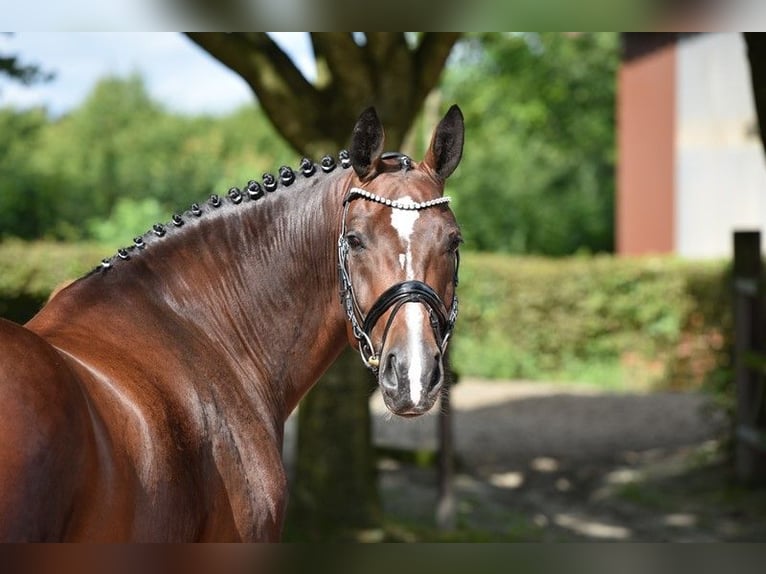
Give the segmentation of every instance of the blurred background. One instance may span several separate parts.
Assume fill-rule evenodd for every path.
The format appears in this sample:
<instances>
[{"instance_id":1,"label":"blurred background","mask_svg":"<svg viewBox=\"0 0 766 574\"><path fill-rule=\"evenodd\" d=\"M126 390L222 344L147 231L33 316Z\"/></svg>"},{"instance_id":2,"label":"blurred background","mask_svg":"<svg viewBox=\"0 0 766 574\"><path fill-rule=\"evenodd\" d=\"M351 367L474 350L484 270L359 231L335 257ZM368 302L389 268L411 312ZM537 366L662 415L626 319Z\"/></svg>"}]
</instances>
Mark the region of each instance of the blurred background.
<instances>
[{"instance_id":1,"label":"blurred background","mask_svg":"<svg viewBox=\"0 0 766 574\"><path fill-rule=\"evenodd\" d=\"M300 159L338 153L360 110L374 103L382 116L389 146L421 158L433 128L449 105L458 102L466 118L465 157L447 187L464 234L459 292L461 308L451 355L454 380L449 409L414 421L389 419L355 357L341 359L288 423L285 453L292 489L287 540L652 541L763 540L766 536L764 364L760 331L760 230L766 223L766 168L757 108L766 104L766 44L757 33L491 33L419 33L141 34L19 33L0 35L0 315L22 323L32 317L58 283L81 275L116 249L178 209Z\"/></svg>"}]
</instances>

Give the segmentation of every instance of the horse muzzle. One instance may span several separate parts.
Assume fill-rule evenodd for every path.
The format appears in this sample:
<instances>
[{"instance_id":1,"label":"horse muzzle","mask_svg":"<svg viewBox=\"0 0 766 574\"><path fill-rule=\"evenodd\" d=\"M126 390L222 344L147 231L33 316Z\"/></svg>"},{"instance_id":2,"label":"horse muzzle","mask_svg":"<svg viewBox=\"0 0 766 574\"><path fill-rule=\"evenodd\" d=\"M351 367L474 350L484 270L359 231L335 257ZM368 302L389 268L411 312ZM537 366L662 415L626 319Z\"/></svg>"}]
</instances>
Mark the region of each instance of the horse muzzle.
<instances>
[{"instance_id":1,"label":"horse muzzle","mask_svg":"<svg viewBox=\"0 0 766 574\"><path fill-rule=\"evenodd\" d=\"M400 416L418 416L431 409L439 395L444 376L443 356L437 342L430 336L412 338L408 330L399 330L399 336L392 335L388 345L384 346L378 376L378 383L387 408L393 413ZM408 319L417 316L420 321L424 320L423 314L425 310L421 304L409 303L402 314Z\"/></svg>"}]
</instances>

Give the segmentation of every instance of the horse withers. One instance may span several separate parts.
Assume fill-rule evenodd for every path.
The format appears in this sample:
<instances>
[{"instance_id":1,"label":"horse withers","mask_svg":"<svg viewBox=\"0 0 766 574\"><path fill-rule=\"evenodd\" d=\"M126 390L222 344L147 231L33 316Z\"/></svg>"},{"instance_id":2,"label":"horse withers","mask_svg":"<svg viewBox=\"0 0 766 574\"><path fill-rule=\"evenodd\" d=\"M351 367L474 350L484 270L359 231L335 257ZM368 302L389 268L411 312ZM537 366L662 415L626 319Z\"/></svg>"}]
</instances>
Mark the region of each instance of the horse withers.
<instances>
[{"instance_id":1,"label":"horse withers","mask_svg":"<svg viewBox=\"0 0 766 574\"><path fill-rule=\"evenodd\" d=\"M460 231L443 193L445 181L459 163L463 145L463 117L454 105L435 129L426 157L419 163L400 153L383 153L384 131L373 108L362 113L353 131L349 151L314 163L304 158L297 171L287 167L176 214L165 224L159 224L54 296L24 327L0 319L0 539L7 541L130 541L277 540L281 534L287 485L281 459L283 422L348 342L359 349L362 361L376 374L388 409L400 416L421 415L434 404L444 377L443 357L457 313L456 289Z\"/></svg>"}]
</instances>

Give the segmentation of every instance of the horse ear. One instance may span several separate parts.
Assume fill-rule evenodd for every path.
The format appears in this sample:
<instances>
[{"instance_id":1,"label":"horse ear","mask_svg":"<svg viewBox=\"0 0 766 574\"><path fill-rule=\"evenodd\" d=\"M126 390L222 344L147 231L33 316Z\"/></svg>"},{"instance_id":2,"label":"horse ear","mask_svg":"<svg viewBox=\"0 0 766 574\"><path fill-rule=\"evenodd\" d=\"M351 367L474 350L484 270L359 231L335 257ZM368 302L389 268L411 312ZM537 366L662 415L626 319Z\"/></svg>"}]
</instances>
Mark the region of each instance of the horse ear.
<instances>
[{"instance_id":1,"label":"horse ear","mask_svg":"<svg viewBox=\"0 0 766 574\"><path fill-rule=\"evenodd\" d=\"M370 174L383 150L384 138L384 131L374 107L369 107L362 112L353 130L350 151L350 157L351 163L359 178L363 179Z\"/></svg>"},{"instance_id":2,"label":"horse ear","mask_svg":"<svg viewBox=\"0 0 766 574\"><path fill-rule=\"evenodd\" d=\"M460 108L456 105L452 105L434 131L429 149L426 154L424 161L442 180L447 179L453 172L461 160L464 141L464 120Z\"/></svg>"}]
</instances>

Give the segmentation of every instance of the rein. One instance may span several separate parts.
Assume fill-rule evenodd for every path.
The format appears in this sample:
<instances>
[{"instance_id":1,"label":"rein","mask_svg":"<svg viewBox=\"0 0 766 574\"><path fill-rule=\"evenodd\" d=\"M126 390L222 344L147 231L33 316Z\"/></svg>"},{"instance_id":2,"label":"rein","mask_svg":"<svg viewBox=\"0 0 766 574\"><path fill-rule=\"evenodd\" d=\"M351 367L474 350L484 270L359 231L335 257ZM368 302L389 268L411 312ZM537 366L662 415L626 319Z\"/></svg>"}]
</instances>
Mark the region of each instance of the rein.
<instances>
[{"instance_id":1,"label":"rein","mask_svg":"<svg viewBox=\"0 0 766 574\"><path fill-rule=\"evenodd\" d=\"M371 340L372 331L379 320L390 308L392 310L384 329L381 347L381 352L390 327L396 314L405 303L419 303L425 305L428 311L430 324L442 353L445 353L458 313L458 299L454 290L449 311L438 294L427 284L418 280L408 280L392 285L375 301L366 316L362 311L355 296L348 267L348 254L350 249L346 236L346 219L350 203L357 198L382 204L392 209L419 210L446 204L450 201L450 197L443 197L419 203L401 202L382 197L360 188L352 187L343 201L344 207L338 245L340 293L341 302L352 328L353 334L359 344L359 351L364 365L376 375L380 365L380 357ZM456 258L453 285L457 288L458 280L459 253L455 251Z\"/></svg>"}]
</instances>

